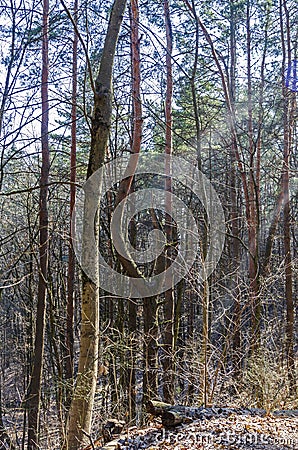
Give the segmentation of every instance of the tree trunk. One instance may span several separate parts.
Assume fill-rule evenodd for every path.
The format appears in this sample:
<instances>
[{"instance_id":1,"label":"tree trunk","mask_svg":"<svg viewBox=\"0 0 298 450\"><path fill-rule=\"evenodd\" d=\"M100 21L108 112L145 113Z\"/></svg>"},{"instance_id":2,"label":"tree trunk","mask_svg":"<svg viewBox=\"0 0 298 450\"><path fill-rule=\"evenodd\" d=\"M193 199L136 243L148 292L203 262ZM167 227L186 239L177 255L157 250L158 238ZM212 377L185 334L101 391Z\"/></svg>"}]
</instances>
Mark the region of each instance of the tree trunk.
<instances>
[{"instance_id":1,"label":"tree trunk","mask_svg":"<svg viewBox=\"0 0 298 450\"><path fill-rule=\"evenodd\" d=\"M83 272L82 277L82 315L80 349L78 372L73 398L71 404L67 429L67 439L66 446L67 450L78 450L82 443L87 444L87 436L90 435L92 414L97 379L99 332L99 285L90 280ZM112 108L112 73L115 50L126 4L126 0L115 0L112 9L98 74L95 81L94 102L91 131L91 145L87 175L87 179L103 165L107 147L111 122ZM96 273L98 264L98 249L94 249L93 254L87 255L95 267ZM95 227L95 241L98 241L98 215Z\"/></svg>"},{"instance_id":2,"label":"tree trunk","mask_svg":"<svg viewBox=\"0 0 298 450\"><path fill-rule=\"evenodd\" d=\"M75 229L75 224L73 215L75 203L76 187L75 188L76 176L76 130L77 126L76 122L77 118L76 102L77 92L77 60L78 38L77 33L74 31L72 55L73 56L72 65L72 98L71 121L71 144L70 167L70 236L69 255L67 281L67 298L66 331L66 344L67 354L65 364L65 377L68 384L66 388L66 408L70 407L71 397L71 386L73 377L74 339L73 321L74 319L74 288L75 266L75 256L71 240L72 229ZM75 23L77 23L78 5L78 0L75 0L74 7L74 12L73 16Z\"/></svg>"},{"instance_id":3,"label":"tree trunk","mask_svg":"<svg viewBox=\"0 0 298 450\"><path fill-rule=\"evenodd\" d=\"M142 125L143 121L142 116L142 108L140 86L141 82L140 69L140 50L139 27L139 9L138 0L131 0L131 12L130 16L131 34L131 58L132 80L133 122L132 144L131 149L133 154L139 154L141 149L142 129ZM129 357L130 363L128 377L129 384L128 389L128 395L129 399L128 403L130 421L135 420L136 410L136 347L137 309L135 301L129 299L129 317L128 324L130 335L130 353ZM131 235L133 241L136 237L136 230L135 221L131 220ZM133 190L133 181L130 179L130 189ZM125 195L129 195L127 191Z\"/></svg>"},{"instance_id":4,"label":"tree trunk","mask_svg":"<svg viewBox=\"0 0 298 450\"><path fill-rule=\"evenodd\" d=\"M294 341L294 312L293 289L293 273L292 266L291 243L291 214L289 192L289 168L288 170L289 158L288 147L285 142L284 149L284 163L283 186L283 191L285 200L283 212L284 216L284 242L285 264L285 285L286 307L286 352L288 372L288 376L291 395L295 396L296 392L296 373L295 364Z\"/></svg>"},{"instance_id":5,"label":"tree trunk","mask_svg":"<svg viewBox=\"0 0 298 450\"><path fill-rule=\"evenodd\" d=\"M41 88L42 108L41 138L42 152L42 161L40 185L39 214L39 272L35 340L34 347L33 368L27 395L28 421L28 450L39 448L39 430L40 408L41 388L43 364L46 305L47 274L48 266L48 202L47 198L48 192L49 171L50 167L48 139L48 125L49 113L48 90L48 41L49 33L48 29L49 7L49 0L44 0L43 5L42 46L42 84Z\"/></svg>"},{"instance_id":6,"label":"tree trunk","mask_svg":"<svg viewBox=\"0 0 298 450\"><path fill-rule=\"evenodd\" d=\"M163 396L165 401L171 403L174 401L174 314L175 316L174 291L172 287L165 291L164 316L164 322L163 327L164 331L163 346L163 357L162 361L163 369ZM172 30L169 7L169 0L164 0L164 12L166 32L166 40L167 44L166 53L166 63L167 79L165 109L166 131L165 144L165 153L168 157L172 155L172 98L173 92L172 69ZM173 222L170 214L165 213L165 232L167 239L168 247L165 256L165 270L171 265L173 257L172 253L171 244L173 240ZM171 163L170 159L166 159L165 175L166 175L165 185L166 201L165 199L166 210L171 212L171 194L172 190L171 169Z\"/></svg>"},{"instance_id":7,"label":"tree trunk","mask_svg":"<svg viewBox=\"0 0 298 450\"><path fill-rule=\"evenodd\" d=\"M208 370L207 366L209 341L209 322L210 316L209 311L210 293L208 280L204 280L202 284L202 317L203 321L202 332L202 350L201 354L202 364L202 398L204 399L204 403L208 403L208 375L207 377ZM195 51L194 62L192 70L191 83L192 101L193 105L196 133L196 143L198 170L202 171L201 139L202 130L201 129L201 123L199 113L199 106L197 100L197 90L195 80L197 70L199 53L199 23L194 0L192 0L190 7L195 19ZM207 237L208 231L206 225L208 221L206 211L203 214L204 225L203 223L204 231L202 241L202 263L204 264L207 253ZM206 192L203 193L206 202L207 204ZM190 386L190 391L193 389Z\"/></svg>"},{"instance_id":8,"label":"tree trunk","mask_svg":"<svg viewBox=\"0 0 298 450\"><path fill-rule=\"evenodd\" d=\"M249 285L252 322L251 351L258 351L260 343L260 331L261 307L259 295L258 238L258 208L257 199L259 196L259 187L257 184L257 173L255 159L255 151L253 137L253 121L252 98L252 85L251 62L251 38L250 17L251 13L250 4L251 0L247 0L246 19L246 36L247 58L247 72L248 112L248 139L249 161L248 192L249 198L248 205L246 205L247 213L249 261Z\"/></svg>"},{"instance_id":9,"label":"tree trunk","mask_svg":"<svg viewBox=\"0 0 298 450\"><path fill-rule=\"evenodd\" d=\"M240 233L239 226L239 219L240 213L237 198L237 182L236 169L235 148L237 143L232 135L230 162L231 166L230 181L231 215L231 228L232 234L231 253L232 263L231 265L233 273L232 286L233 300L234 304L233 309L233 360L235 373L239 373L240 365L241 333L241 293L239 283L239 274L240 248L239 237ZM236 45L236 29L235 6L234 0L231 0L230 5L230 62L229 81L231 104L232 108L235 109L236 93L236 64L237 60Z\"/></svg>"},{"instance_id":10,"label":"tree trunk","mask_svg":"<svg viewBox=\"0 0 298 450\"><path fill-rule=\"evenodd\" d=\"M144 332L144 345L143 349L144 359L143 386L143 399L145 403L150 397L157 397L158 383L157 376L158 372L157 341L158 337L157 312L157 306L156 297L147 297L143 299Z\"/></svg>"},{"instance_id":11,"label":"tree trunk","mask_svg":"<svg viewBox=\"0 0 298 450\"><path fill-rule=\"evenodd\" d=\"M270 274L270 263L272 254L272 250L276 233L277 226L280 218L280 214L282 209L283 203L283 197L282 182L280 183L281 189L280 187L280 192L277 197L275 209L274 210L271 224L269 228L268 235L266 241L264 256L262 266L261 274L264 278Z\"/></svg>"},{"instance_id":12,"label":"tree trunk","mask_svg":"<svg viewBox=\"0 0 298 450\"><path fill-rule=\"evenodd\" d=\"M11 450L15 450L15 447L10 438L6 430L3 419L2 397L2 374L0 374L0 450L8 448Z\"/></svg>"},{"instance_id":13,"label":"tree trunk","mask_svg":"<svg viewBox=\"0 0 298 450\"><path fill-rule=\"evenodd\" d=\"M285 288L286 310L286 353L290 394L295 396L296 392L296 375L294 345L294 312L293 289L293 275L291 245L291 207L289 185L290 157L292 146L292 137L294 122L294 116L296 108L296 102L295 93L290 91L283 82L284 119L284 141L283 162L282 185L284 203L283 210L283 218L285 269ZM283 55L283 75L285 72L285 62L291 65L291 42L289 12L287 6L286 0L280 2L280 11L281 31ZM283 11L285 18L285 27L283 21Z\"/></svg>"}]
</instances>

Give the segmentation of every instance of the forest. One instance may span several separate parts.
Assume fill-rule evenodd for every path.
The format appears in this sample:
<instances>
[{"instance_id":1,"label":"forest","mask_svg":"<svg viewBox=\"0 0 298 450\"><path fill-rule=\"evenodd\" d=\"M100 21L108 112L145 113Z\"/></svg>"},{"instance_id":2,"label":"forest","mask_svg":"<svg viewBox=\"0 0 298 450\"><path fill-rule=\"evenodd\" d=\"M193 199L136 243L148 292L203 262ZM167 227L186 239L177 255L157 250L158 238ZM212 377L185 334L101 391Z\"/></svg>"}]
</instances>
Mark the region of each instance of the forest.
<instances>
[{"instance_id":1,"label":"forest","mask_svg":"<svg viewBox=\"0 0 298 450\"><path fill-rule=\"evenodd\" d=\"M0 449L36 450L123 449L250 448L275 450L297 448L298 408L298 157L296 93L298 89L298 3L293 0L0 0L0 357ZM244 432L266 430L266 442L256 445L233 446L227 441L213 440L233 422L229 417L241 418ZM210 444L178 443L175 428L186 432L189 421L209 431ZM275 434L279 426L286 428L285 434ZM290 439L287 445L275 439Z\"/></svg>"}]
</instances>

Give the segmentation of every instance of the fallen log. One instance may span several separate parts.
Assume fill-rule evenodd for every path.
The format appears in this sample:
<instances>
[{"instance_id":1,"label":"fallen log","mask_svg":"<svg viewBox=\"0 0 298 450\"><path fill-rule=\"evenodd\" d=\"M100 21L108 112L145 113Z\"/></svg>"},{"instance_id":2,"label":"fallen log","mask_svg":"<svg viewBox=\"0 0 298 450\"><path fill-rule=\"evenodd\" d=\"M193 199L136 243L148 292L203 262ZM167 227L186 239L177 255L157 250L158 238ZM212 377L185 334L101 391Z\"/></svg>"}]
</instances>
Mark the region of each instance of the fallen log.
<instances>
[{"instance_id":1,"label":"fallen log","mask_svg":"<svg viewBox=\"0 0 298 450\"><path fill-rule=\"evenodd\" d=\"M199 419L208 419L216 415L219 415L224 411L220 408L206 408L202 406L200 407L192 407L180 405L172 405L165 403L157 401L149 401L147 404L147 412L155 416L161 416L163 426L168 427L178 425L182 423L188 423L194 420Z\"/></svg>"},{"instance_id":2,"label":"fallen log","mask_svg":"<svg viewBox=\"0 0 298 450\"><path fill-rule=\"evenodd\" d=\"M148 413L153 415L156 416L162 415L164 412L174 407L173 406L173 405L159 401L148 401L146 405L146 409Z\"/></svg>"},{"instance_id":3,"label":"fallen log","mask_svg":"<svg viewBox=\"0 0 298 450\"><path fill-rule=\"evenodd\" d=\"M173 410L168 410L170 411L165 411L162 415L162 422L163 426L167 427L179 425L187 420L187 417L183 416L183 415L181 412Z\"/></svg>"},{"instance_id":4,"label":"fallen log","mask_svg":"<svg viewBox=\"0 0 298 450\"><path fill-rule=\"evenodd\" d=\"M191 407L179 405L172 405L157 401L149 401L147 404L147 412L155 416L160 416L162 420L162 425L165 427L170 427L182 424L183 423L189 423L195 420L209 420L213 417L226 417L232 414L265 416L267 411L260 409L255 409L231 408L227 407L223 408L219 407L206 407L202 406L198 407Z\"/></svg>"}]
</instances>

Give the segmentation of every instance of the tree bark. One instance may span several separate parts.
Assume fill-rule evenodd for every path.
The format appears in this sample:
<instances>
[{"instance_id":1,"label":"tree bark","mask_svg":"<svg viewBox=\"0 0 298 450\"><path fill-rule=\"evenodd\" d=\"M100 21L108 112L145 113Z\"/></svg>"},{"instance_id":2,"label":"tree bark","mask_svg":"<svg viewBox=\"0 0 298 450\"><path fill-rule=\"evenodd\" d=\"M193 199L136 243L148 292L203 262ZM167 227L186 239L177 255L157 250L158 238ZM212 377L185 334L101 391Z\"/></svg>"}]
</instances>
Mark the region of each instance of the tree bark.
<instances>
[{"instance_id":1,"label":"tree bark","mask_svg":"<svg viewBox=\"0 0 298 450\"><path fill-rule=\"evenodd\" d=\"M284 106L284 140L283 161L282 184L283 198L284 202L283 209L283 233L285 265L285 288L286 310L286 353L290 395L296 395L296 375L294 345L294 314L293 287L293 275L291 241L291 206L289 184L290 158L292 147L293 136L294 116L296 108L296 102L295 93L290 91L283 82L283 87L282 91ZM285 62L291 64L292 55L291 54L291 42L289 13L286 0L280 0L280 7L281 35L282 39L283 61L283 75L285 72ZM283 18L283 12L285 17L285 25Z\"/></svg>"},{"instance_id":2,"label":"tree bark","mask_svg":"<svg viewBox=\"0 0 298 450\"><path fill-rule=\"evenodd\" d=\"M202 319L203 323L202 328L202 349L201 353L202 365L202 398L204 399L204 403L208 403L208 369L207 365L209 346L209 326L210 312L209 308L210 304L210 288L208 280L203 280L202 287ZM192 0L189 6L191 9L195 19L195 51L194 62L192 70L191 83L192 101L193 105L196 133L196 144L198 169L202 172L203 166L202 168L201 142L202 128L199 113L199 106L197 100L197 92L195 80L198 65L199 49L199 22L194 0ZM207 253L207 236L208 232L206 224L208 223L206 211L203 212L203 231L204 229L202 240L202 263L204 264ZM206 194L204 190L203 195L207 203Z\"/></svg>"},{"instance_id":3,"label":"tree bark","mask_svg":"<svg viewBox=\"0 0 298 450\"><path fill-rule=\"evenodd\" d=\"M75 256L71 239L72 229L75 229L75 217L73 217L75 202L76 189L75 185L76 179L76 130L77 126L76 122L77 118L77 108L76 104L77 100L77 60L78 38L77 33L74 31L72 54L73 58L72 63L72 98L71 121L71 144L70 167L70 231L69 254L67 281L67 294L66 329L66 342L67 354L65 364L65 377L68 384L66 388L66 408L69 407L71 400L71 386L73 377L74 341L74 332L73 328L74 312L74 288L75 266ZM78 5L78 0L75 0L73 17L76 24L77 23Z\"/></svg>"},{"instance_id":4,"label":"tree bark","mask_svg":"<svg viewBox=\"0 0 298 450\"><path fill-rule=\"evenodd\" d=\"M10 438L6 430L3 419L2 397L2 373L0 376L0 450L4 450L8 447L11 450L15 450L15 447Z\"/></svg>"},{"instance_id":5,"label":"tree bark","mask_svg":"<svg viewBox=\"0 0 298 450\"><path fill-rule=\"evenodd\" d=\"M257 171L255 159L255 146L253 138L253 121L252 98L252 85L251 62L251 27L250 23L251 17L250 0L247 0L246 17L246 36L247 58L247 76L248 108L247 112L248 118L248 139L249 161L248 192L248 198L247 213L249 261L249 285L251 309L252 321L251 346L251 351L258 351L260 343L260 333L261 307L259 295L259 272L258 249L258 230L259 226L258 219L258 207L257 198L259 198L259 187L257 184Z\"/></svg>"},{"instance_id":6,"label":"tree bark","mask_svg":"<svg viewBox=\"0 0 298 450\"><path fill-rule=\"evenodd\" d=\"M237 182L236 169L235 148L237 144L236 140L232 136L230 162L231 166L230 183L231 211L231 221L232 241L231 250L233 277L232 284L233 299L234 303L233 310L233 360L235 373L238 373L240 368L240 357L239 353L241 348L241 294L239 284L239 272L240 250L239 237L240 233L239 226L239 219L240 213L237 198ZM231 103L232 108L235 109L236 93L236 65L237 61L236 42L236 28L235 5L234 0L231 0L230 5L230 60L229 83Z\"/></svg>"},{"instance_id":7,"label":"tree bark","mask_svg":"<svg viewBox=\"0 0 298 450\"><path fill-rule=\"evenodd\" d=\"M49 156L48 133L49 110L48 93L48 72L49 68L48 57L48 47L49 31L48 27L49 13L49 0L44 0L43 5L42 40L42 83L41 87L42 109L41 135L42 155L42 162L40 184L39 213L39 273L35 336L33 366L30 383L27 394L28 422L28 450L39 448L39 431L40 409L41 387L43 368L44 342L46 307L47 274L48 266L48 241L49 237L48 228L48 189L50 162Z\"/></svg>"},{"instance_id":8,"label":"tree bark","mask_svg":"<svg viewBox=\"0 0 298 450\"><path fill-rule=\"evenodd\" d=\"M143 347L144 361L143 384L143 399L145 403L150 397L157 397L158 385L158 381L157 377L158 373L158 357L157 353L158 349L158 344L157 342L158 338L157 309L156 297L145 297L143 301L144 329L144 343Z\"/></svg>"},{"instance_id":9,"label":"tree bark","mask_svg":"<svg viewBox=\"0 0 298 450\"><path fill-rule=\"evenodd\" d=\"M163 346L163 357L162 361L163 369L163 396L165 401L171 403L174 401L174 318L175 314L174 291L172 287L165 291L164 316L164 322L163 327L164 331ZM167 44L166 51L166 66L167 78L165 108L166 131L165 142L165 152L166 156L172 156L172 101L173 91L172 68L172 50L173 46L172 39L172 30L169 6L169 0L164 0L164 13L166 33L166 40ZM170 214L165 213L165 232L167 239L168 247L165 254L165 271L171 264L173 258L171 244L173 240L173 222ZM165 175L165 188L166 198L165 203L167 212L172 210L171 200L172 185L171 174L171 160L166 158Z\"/></svg>"},{"instance_id":10,"label":"tree bark","mask_svg":"<svg viewBox=\"0 0 298 450\"><path fill-rule=\"evenodd\" d=\"M99 327L99 285L90 280L83 272L82 277L82 316L79 363L76 384L70 409L67 430L66 446L67 450L78 450L82 444L87 445L87 436L90 435L92 414L97 379L98 361ZM98 74L95 81L94 102L91 130L91 144L87 174L87 179L103 165L108 143L112 112L112 74L115 50L126 4L126 0L115 0L112 9ZM93 255L88 255L97 270L98 260L97 255L98 250L94 249ZM98 240L99 225L97 216L97 222L95 226L95 242Z\"/></svg>"},{"instance_id":11,"label":"tree bark","mask_svg":"<svg viewBox=\"0 0 298 450\"><path fill-rule=\"evenodd\" d=\"M142 114L142 107L140 87L141 83L140 66L140 49L139 26L139 9L138 0L130 0L131 9L130 14L131 36L131 60L132 82L133 121L132 140L131 148L132 154L139 154L141 149L142 131L142 125L143 121ZM129 317L128 324L130 335L130 365L128 369L128 380L129 384L128 389L128 404L130 421L135 420L136 408L136 356L135 352L136 342L137 314L137 309L135 301L129 299ZM133 190L133 176L122 181L117 200L118 202L128 195L130 190ZM135 221L131 220L131 235L133 241L136 237L136 230Z\"/></svg>"}]
</instances>

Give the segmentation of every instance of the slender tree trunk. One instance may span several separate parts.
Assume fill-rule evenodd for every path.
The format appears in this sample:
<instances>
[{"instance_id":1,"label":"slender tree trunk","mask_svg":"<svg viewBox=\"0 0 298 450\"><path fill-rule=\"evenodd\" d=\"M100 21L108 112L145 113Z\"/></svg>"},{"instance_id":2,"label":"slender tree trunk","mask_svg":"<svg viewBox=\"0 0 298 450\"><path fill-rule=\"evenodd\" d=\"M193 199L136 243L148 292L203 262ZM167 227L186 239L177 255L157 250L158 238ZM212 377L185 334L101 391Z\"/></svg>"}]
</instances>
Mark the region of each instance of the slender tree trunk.
<instances>
[{"instance_id":1,"label":"slender tree trunk","mask_svg":"<svg viewBox=\"0 0 298 450\"><path fill-rule=\"evenodd\" d=\"M195 323L196 319L195 314L197 299L197 294L191 291L188 300L188 304L185 306L189 312L188 317L188 321L186 337L188 344L187 357L191 362L193 353L195 347L196 349L197 341L196 343ZM187 373L188 386L187 393L187 404L192 405L196 401L195 394L195 388L197 376L196 375L192 365L190 368L189 373Z\"/></svg>"},{"instance_id":2,"label":"slender tree trunk","mask_svg":"<svg viewBox=\"0 0 298 450\"><path fill-rule=\"evenodd\" d=\"M192 0L190 7L194 15L195 21L195 49L194 62L192 70L191 83L192 101L194 110L194 114L196 133L196 145L198 169L202 172L201 141L201 136L202 132L201 127L201 122L199 114L199 108L197 100L197 92L195 80L197 71L199 51L199 23L194 0ZM208 370L207 366L209 343L209 321L210 317L209 310L210 293L208 280L204 280L202 287L202 316L203 320L202 333L202 388L204 403L208 403L208 375L207 377ZM202 240L202 258L204 263L207 253L207 215L205 211L203 215L204 219L204 234ZM203 193L206 201L206 192Z\"/></svg>"},{"instance_id":3,"label":"slender tree trunk","mask_svg":"<svg viewBox=\"0 0 298 450\"><path fill-rule=\"evenodd\" d=\"M67 439L66 446L67 450L78 450L83 443L87 445L91 429L92 412L97 380L99 333L99 285L90 280L83 272L82 277L82 316L80 346L80 353L77 379L73 397L71 404L67 429ZM126 4L126 0L115 0L112 9L98 74L94 86L94 105L91 132L91 145L87 175L87 179L103 165L108 143L112 112L112 74L115 50ZM98 250L94 249L93 253L88 255L89 261L93 263L96 273L98 262ZM98 217L95 226L95 241L98 241Z\"/></svg>"},{"instance_id":4,"label":"slender tree trunk","mask_svg":"<svg viewBox=\"0 0 298 450\"><path fill-rule=\"evenodd\" d=\"M239 283L239 263L240 259L239 230L239 217L240 213L238 205L237 192L236 160L235 157L235 148L237 143L232 135L230 162L231 166L230 185L231 209L231 218L232 244L231 248L233 279L232 281L233 285L232 289L234 302L233 313L233 357L235 373L238 373L240 368L240 357L239 353L241 348L241 295ZM232 108L235 109L236 93L236 64L237 60L236 43L236 29L235 6L234 0L231 0L230 5L230 77L229 81L231 104Z\"/></svg>"},{"instance_id":5,"label":"slender tree trunk","mask_svg":"<svg viewBox=\"0 0 298 450\"><path fill-rule=\"evenodd\" d=\"M163 328L164 332L163 345L163 396L165 401L169 403L174 403L174 321L175 313L174 290L173 287L165 291L164 316L164 321ZM171 157L172 151L172 98L173 92L172 69L172 30L169 6L169 0L164 0L164 11L167 47L166 50L166 63L167 79L165 109L166 131L165 144L165 154ZM166 213L165 216L165 229L168 245L165 256L165 270L171 265L173 256L172 254L171 243L173 240L173 224L171 215ZM166 210L171 211L171 200L172 184L171 175L171 163L170 159L166 159L165 176L166 174L165 186L166 198L165 202L166 206Z\"/></svg>"},{"instance_id":6,"label":"slender tree trunk","mask_svg":"<svg viewBox=\"0 0 298 450\"><path fill-rule=\"evenodd\" d=\"M10 450L15 450L15 447L10 438L6 430L3 419L2 397L2 374L0 374L0 445L1 443L0 449L6 450L7 446Z\"/></svg>"},{"instance_id":7,"label":"slender tree trunk","mask_svg":"<svg viewBox=\"0 0 298 450\"><path fill-rule=\"evenodd\" d=\"M41 388L43 364L46 305L47 274L48 266L48 202L47 198L50 163L49 156L48 133L49 106L48 97L48 36L49 0L44 0L43 5L42 46L42 84L41 88L42 108L41 138L42 150L42 161L40 185L39 216L39 273L35 339L34 347L33 368L27 397L28 417L28 450L39 448L39 430L40 408Z\"/></svg>"},{"instance_id":8,"label":"slender tree trunk","mask_svg":"<svg viewBox=\"0 0 298 450\"><path fill-rule=\"evenodd\" d=\"M128 325L130 336L129 349L130 355L129 353L128 383L129 381L128 394L129 420L129 421L134 424L136 417L136 363L138 343L137 338L137 307L135 301L131 300L129 302L129 310L128 312L129 316Z\"/></svg>"},{"instance_id":9,"label":"slender tree trunk","mask_svg":"<svg viewBox=\"0 0 298 450\"><path fill-rule=\"evenodd\" d=\"M257 170L258 177L257 178L257 185L260 186L260 177L261 155L261 149L263 129L263 120L264 116L263 109L264 92L265 82L265 72L266 58L268 46L268 33L270 22L270 13L272 6L272 4L268 2L266 6L266 18L265 27L264 46L261 67L261 79L259 99L259 113L258 128L257 151L257 159L258 163ZM277 197L276 204L273 214L272 221L269 228L268 235L266 240L264 256L260 269L260 274L264 279L270 272L269 268L274 240L279 219L283 203L283 192L280 186L280 191ZM260 206L260 198L258 198L258 203Z\"/></svg>"},{"instance_id":10,"label":"slender tree trunk","mask_svg":"<svg viewBox=\"0 0 298 450\"><path fill-rule=\"evenodd\" d=\"M285 139L284 144L284 158L283 181L283 186L284 206L283 210L284 222L283 224L284 228L284 242L285 264L285 285L286 307L286 351L288 371L288 375L291 395L295 395L296 391L296 372L295 365L294 342L294 312L293 289L293 272L292 265L291 242L291 213L289 187L289 161L291 142L291 131L287 129L284 135ZM288 128L289 124L285 126Z\"/></svg>"},{"instance_id":11,"label":"slender tree trunk","mask_svg":"<svg viewBox=\"0 0 298 450\"><path fill-rule=\"evenodd\" d=\"M142 107L140 87L141 82L140 67L140 49L139 26L139 9L138 0L131 0L131 12L130 16L131 32L131 53L132 75L133 116L132 154L140 153L141 148L142 130L142 125L143 121L142 116ZM129 318L128 323L130 335L130 362L128 378L129 376L129 411L130 421L135 420L136 410L136 368L137 324L137 309L135 301L129 299ZM131 236L134 241L136 237L136 230L135 221L132 219L131 228ZM134 188L132 182L131 191Z\"/></svg>"},{"instance_id":12,"label":"slender tree trunk","mask_svg":"<svg viewBox=\"0 0 298 450\"><path fill-rule=\"evenodd\" d=\"M66 408L68 408L71 401L71 386L73 377L74 339L73 321L74 319L74 288L75 266L75 256L71 240L71 233L75 226L73 214L74 210L76 190L75 184L76 180L76 129L77 109L76 105L77 99L77 60L78 38L77 33L74 31L72 55L73 56L72 65L72 98L71 121L71 143L70 166L70 231L69 254L67 281L67 294L66 329L66 342L67 354L65 364L65 377L67 382L66 393ZM74 12L73 16L75 23L77 23L78 5L78 0L75 0L74 5Z\"/></svg>"},{"instance_id":13,"label":"slender tree trunk","mask_svg":"<svg viewBox=\"0 0 298 450\"><path fill-rule=\"evenodd\" d=\"M249 198L247 219L248 225L249 273L249 281L250 299L252 319L252 325L251 348L254 351L258 350L260 343L260 331L261 307L259 295L258 238L258 224L257 197L259 197L259 188L256 181L255 150L253 136L253 122L252 99L252 85L251 62L251 33L250 16L251 12L250 7L250 0L247 0L246 23L247 55L247 77L248 105L248 139L249 161L248 192Z\"/></svg>"},{"instance_id":14,"label":"slender tree trunk","mask_svg":"<svg viewBox=\"0 0 298 450\"><path fill-rule=\"evenodd\" d=\"M131 32L131 56L133 111L133 124L131 148L131 154L138 157L131 157L127 167L134 172L136 168L141 147L143 118L142 117L142 108L140 86L141 82L140 69L140 49L139 26L139 11L138 0L130 0L131 12L130 16ZM129 319L128 323L132 341L130 367L127 369L129 373L125 375L125 382L129 382L129 401L128 405L131 418L135 416L136 397L135 378L136 374L135 367L135 360L133 346L134 339L133 337L136 331L136 304L131 300L129 300ZM134 176L132 175L125 177L125 174L120 184L115 202L115 208L128 196L132 189ZM139 277L140 274L134 262L125 258L121 255L117 254L118 259L125 271L133 277ZM131 235L135 235L135 228L132 224Z\"/></svg>"},{"instance_id":15,"label":"slender tree trunk","mask_svg":"<svg viewBox=\"0 0 298 450\"><path fill-rule=\"evenodd\" d=\"M280 218L280 214L283 206L283 197L282 182L280 182L281 189L276 201L276 205L274 210L272 219L271 224L269 228L268 235L266 241L264 256L262 266L261 276L266 277L270 272L270 264L275 235L278 223Z\"/></svg>"},{"instance_id":16,"label":"slender tree trunk","mask_svg":"<svg viewBox=\"0 0 298 450\"><path fill-rule=\"evenodd\" d=\"M144 361L143 384L143 399L145 404L150 398L156 398L158 391L158 381L157 377L158 373L158 366L157 343L158 335L157 312L157 307L156 296L152 297L147 297L143 299L144 330Z\"/></svg>"},{"instance_id":17,"label":"slender tree trunk","mask_svg":"<svg viewBox=\"0 0 298 450\"><path fill-rule=\"evenodd\" d=\"M57 321L55 315L60 304L62 303L60 299L55 298L52 294L54 286L53 274L49 262L48 273L48 291L49 293L47 297L48 309L48 316L46 332L47 332L47 340L50 348L50 352L49 358L51 362L53 377L57 380L56 385L56 402L57 414L59 422L59 429L61 436L64 436L64 405L63 372L63 365L60 351L59 350L59 339L57 339L57 335L59 335L59 330L57 326ZM50 248L48 253L51 253Z\"/></svg>"},{"instance_id":18,"label":"slender tree trunk","mask_svg":"<svg viewBox=\"0 0 298 450\"><path fill-rule=\"evenodd\" d=\"M292 147L292 137L294 122L294 115L296 108L296 100L295 93L286 88L285 83L283 83L284 119L284 142L282 183L283 197L284 202L283 209L284 253L285 257L285 287L286 309L286 353L290 394L294 396L296 393L296 375L294 345L294 314L293 287L293 274L291 246L291 206L289 186L290 158ZM280 0L280 15L282 44L283 56L282 73L285 74L286 62L290 64L292 59L291 50L290 22L289 13L286 0Z\"/></svg>"}]
</instances>

